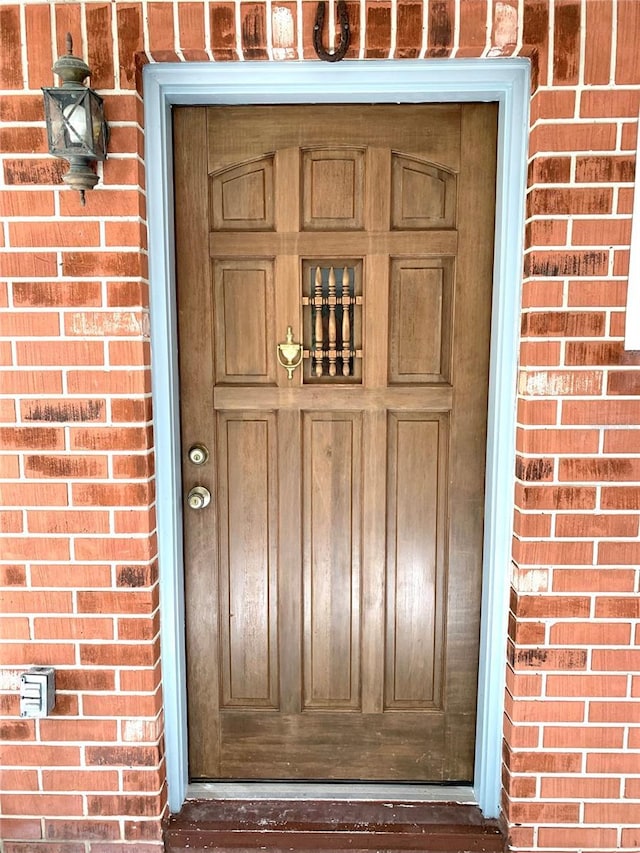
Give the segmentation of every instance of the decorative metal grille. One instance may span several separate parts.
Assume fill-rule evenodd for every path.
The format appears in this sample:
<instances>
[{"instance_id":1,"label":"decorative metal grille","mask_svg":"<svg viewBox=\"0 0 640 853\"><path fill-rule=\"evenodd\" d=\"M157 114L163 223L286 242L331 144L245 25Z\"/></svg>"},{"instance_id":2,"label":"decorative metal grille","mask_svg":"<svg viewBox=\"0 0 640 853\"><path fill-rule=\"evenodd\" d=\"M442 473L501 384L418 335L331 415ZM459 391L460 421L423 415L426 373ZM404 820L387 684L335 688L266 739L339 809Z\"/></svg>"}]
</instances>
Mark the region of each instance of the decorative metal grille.
<instances>
[{"instance_id":1,"label":"decorative metal grille","mask_svg":"<svg viewBox=\"0 0 640 853\"><path fill-rule=\"evenodd\" d=\"M360 348L360 315L362 300L360 293L360 262L321 262L304 264L305 292L302 300L306 317L305 328L305 381L344 382L360 382L362 352Z\"/></svg>"}]
</instances>

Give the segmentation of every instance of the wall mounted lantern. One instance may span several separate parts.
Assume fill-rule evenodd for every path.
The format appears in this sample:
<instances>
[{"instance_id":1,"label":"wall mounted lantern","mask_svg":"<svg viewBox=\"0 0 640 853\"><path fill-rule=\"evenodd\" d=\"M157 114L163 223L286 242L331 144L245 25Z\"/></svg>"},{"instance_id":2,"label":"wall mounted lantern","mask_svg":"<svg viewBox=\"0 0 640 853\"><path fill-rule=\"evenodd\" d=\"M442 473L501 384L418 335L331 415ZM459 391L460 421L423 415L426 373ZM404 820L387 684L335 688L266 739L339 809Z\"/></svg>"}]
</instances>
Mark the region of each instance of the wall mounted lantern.
<instances>
[{"instance_id":1,"label":"wall mounted lantern","mask_svg":"<svg viewBox=\"0 0 640 853\"><path fill-rule=\"evenodd\" d=\"M99 179L89 164L95 161L105 161L107 154L108 128L104 118L103 100L94 90L82 84L90 73L88 65L80 58L73 55L71 34L67 33L66 40L67 53L56 61L52 70L63 81L61 87L43 88L45 112L49 151L52 155L68 160L71 168L62 181L80 192L81 204L85 204L85 191L94 187Z\"/></svg>"}]
</instances>

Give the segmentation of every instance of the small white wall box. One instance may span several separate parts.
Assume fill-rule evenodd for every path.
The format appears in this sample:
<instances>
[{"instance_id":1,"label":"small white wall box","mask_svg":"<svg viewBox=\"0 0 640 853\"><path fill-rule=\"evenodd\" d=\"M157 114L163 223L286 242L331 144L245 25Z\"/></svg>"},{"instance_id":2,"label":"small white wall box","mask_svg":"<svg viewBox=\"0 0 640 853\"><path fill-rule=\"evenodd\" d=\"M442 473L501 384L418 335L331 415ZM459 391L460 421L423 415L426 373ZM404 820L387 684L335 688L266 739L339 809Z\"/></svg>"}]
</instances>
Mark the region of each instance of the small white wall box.
<instances>
[{"instance_id":1,"label":"small white wall box","mask_svg":"<svg viewBox=\"0 0 640 853\"><path fill-rule=\"evenodd\" d=\"M41 666L33 667L21 675L20 696L20 717L45 717L51 712L55 705L55 672L53 668Z\"/></svg>"}]
</instances>

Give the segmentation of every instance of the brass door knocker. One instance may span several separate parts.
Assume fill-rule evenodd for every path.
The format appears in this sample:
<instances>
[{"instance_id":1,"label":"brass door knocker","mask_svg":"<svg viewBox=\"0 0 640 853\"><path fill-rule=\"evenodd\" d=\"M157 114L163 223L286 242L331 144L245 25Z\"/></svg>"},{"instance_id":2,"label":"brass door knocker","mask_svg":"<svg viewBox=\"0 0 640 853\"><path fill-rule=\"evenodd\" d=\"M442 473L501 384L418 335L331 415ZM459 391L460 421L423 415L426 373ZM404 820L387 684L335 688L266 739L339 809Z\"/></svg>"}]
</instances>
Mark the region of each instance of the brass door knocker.
<instances>
[{"instance_id":1,"label":"brass door knocker","mask_svg":"<svg viewBox=\"0 0 640 853\"><path fill-rule=\"evenodd\" d=\"M295 369L301 364L303 357L303 349L302 344L293 342L293 335L292 326L287 326L286 341L278 344L277 349L277 357L280 364L287 372L289 380L292 380Z\"/></svg>"},{"instance_id":2,"label":"brass door knocker","mask_svg":"<svg viewBox=\"0 0 640 853\"><path fill-rule=\"evenodd\" d=\"M317 7L315 23L313 33L313 42L316 53L321 60L329 62L335 62L343 59L349 47L350 41L350 32L347 8L345 0L338 0L337 7L338 18L340 22L340 45L332 52L325 49L322 43L322 34L324 22L326 4L324 0L320 0Z\"/></svg>"}]
</instances>

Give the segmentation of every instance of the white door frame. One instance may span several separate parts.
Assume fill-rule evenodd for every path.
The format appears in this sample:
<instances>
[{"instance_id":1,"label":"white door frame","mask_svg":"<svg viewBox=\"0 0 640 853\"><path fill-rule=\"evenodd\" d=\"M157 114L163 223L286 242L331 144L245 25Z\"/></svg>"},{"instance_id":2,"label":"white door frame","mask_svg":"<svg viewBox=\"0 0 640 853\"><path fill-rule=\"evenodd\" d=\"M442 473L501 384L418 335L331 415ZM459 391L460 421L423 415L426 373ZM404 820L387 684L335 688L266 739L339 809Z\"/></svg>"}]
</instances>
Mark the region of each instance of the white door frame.
<instances>
[{"instance_id":1,"label":"white door frame","mask_svg":"<svg viewBox=\"0 0 640 853\"><path fill-rule=\"evenodd\" d=\"M345 61L333 64L314 62L148 64L143 70L151 296L152 379L155 438L161 621L161 648L169 809L177 812L184 802L188 780L186 688L178 377L175 285L171 107L175 105L295 103L449 102L498 101L499 110L496 224L490 367L482 604L474 795L486 817L498 816L501 781L501 753L514 483L516 378L523 257L524 201L528 137L530 65L526 59L456 59L419 61Z\"/></svg>"}]
</instances>

